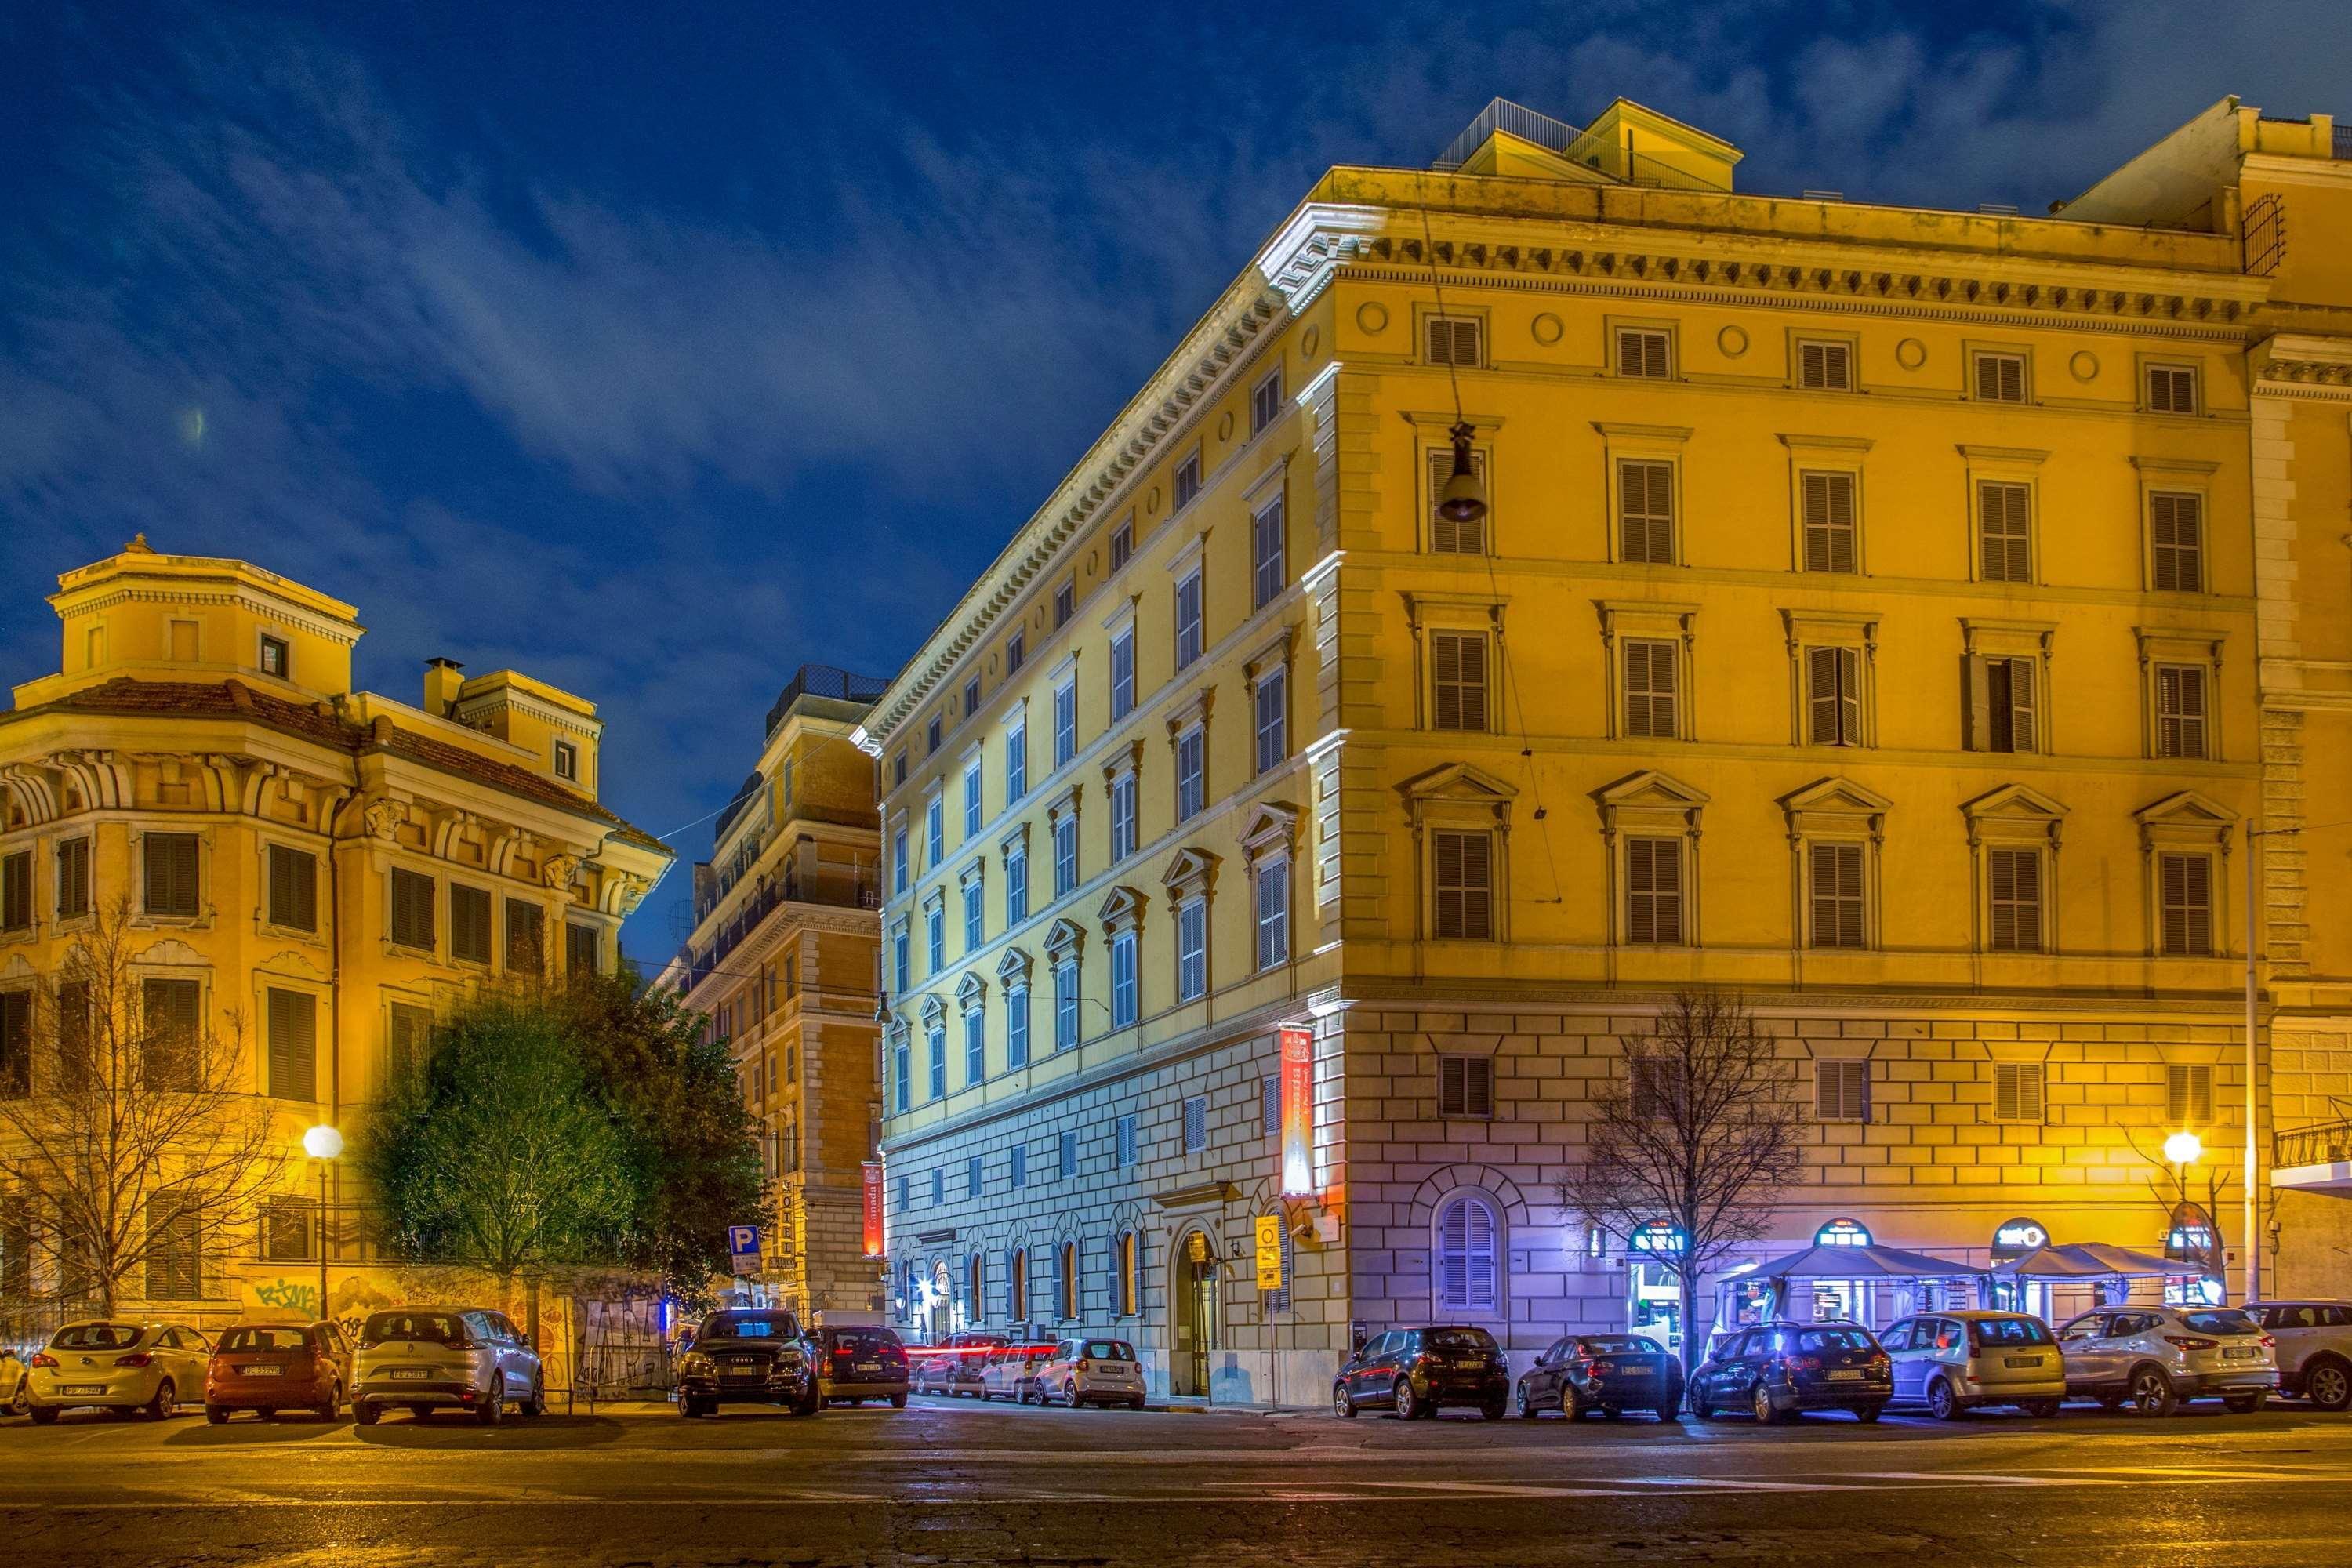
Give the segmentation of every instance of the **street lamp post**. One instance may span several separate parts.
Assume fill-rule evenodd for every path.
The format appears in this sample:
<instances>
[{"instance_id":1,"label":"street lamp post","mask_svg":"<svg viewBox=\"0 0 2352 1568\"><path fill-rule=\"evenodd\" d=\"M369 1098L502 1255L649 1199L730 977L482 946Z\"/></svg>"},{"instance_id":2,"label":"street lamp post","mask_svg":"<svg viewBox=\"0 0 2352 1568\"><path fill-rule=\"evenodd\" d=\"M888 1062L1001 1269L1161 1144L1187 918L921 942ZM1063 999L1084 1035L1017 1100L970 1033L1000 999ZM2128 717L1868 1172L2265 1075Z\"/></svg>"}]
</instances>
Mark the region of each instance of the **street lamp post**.
<instances>
[{"instance_id":1,"label":"street lamp post","mask_svg":"<svg viewBox=\"0 0 2352 1568\"><path fill-rule=\"evenodd\" d=\"M2201 1159L2203 1149L2201 1138L2192 1131L2184 1130L2168 1136L2161 1149L2166 1159L2174 1168L2177 1197L2167 1223L2168 1252L2179 1227L2181 1210L2191 1203L2187 1175L2188 1169Z\"/></svg>"},{"instance_id":2,"label":"street lamp post","mask_svg":"<svg viewBox=\"0 0 2352 1568\"><path fill-rule=\"evenodd\" d=\"M318 1225L319 1289L318 1314L322 1321L328 1314L328 1179L331 1163L343 1152L343 1140L338 1129L323 1123L306 1129L302 1142L306 1154L318 1163L319 1182Z\"/></svg>"}]
</instances>

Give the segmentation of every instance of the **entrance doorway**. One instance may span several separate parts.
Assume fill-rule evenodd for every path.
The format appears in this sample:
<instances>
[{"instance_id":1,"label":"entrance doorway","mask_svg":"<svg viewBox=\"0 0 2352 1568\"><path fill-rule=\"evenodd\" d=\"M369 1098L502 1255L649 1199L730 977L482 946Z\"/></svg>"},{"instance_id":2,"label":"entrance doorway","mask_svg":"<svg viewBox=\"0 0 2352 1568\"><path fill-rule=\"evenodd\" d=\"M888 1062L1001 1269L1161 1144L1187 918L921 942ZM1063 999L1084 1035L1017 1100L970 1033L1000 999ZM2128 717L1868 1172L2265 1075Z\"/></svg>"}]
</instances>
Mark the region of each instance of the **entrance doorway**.
<instances>
[{"instance_id":1,"label":"entrance doorway","mask_svg":"<svg viewBox=\"0 0 2352 1568\"><path fill-rule=\"evenodd\" d=\"M1177 1247L1171 1289L1173 1342L1170 1369L1171 1394L1205 1398L1211 1391L1211 1355L1221 1342L1218 1261L1205 1234L1195 1229Z\"/></svg>"},{"instance_id":2,"label":"entrance doorway","mask_svg":"<svg viewBox=\"0 0 2352 1568\"><path fill-rule=\"evenodd\" d=\"M1628 1315L1630 1331L1659 1340L1669 1354L1678 1357L1682 1354L1683 1332L1680 1281L1673 1269L1664 1263L1636 1258L1628 1262L1629 1296Z\"/></svg>"},{"instance_id":3,"label":"entrance doorway","mask_svg":"<svg viewBox=\"0 0 2352 1568\"><path fill-rule=\"evenodd\" d=\"M928 1337L931 1343L942 1343L953 1331L951 1317L952 1293L947 1263L943 1260L936 1264L929 1293L928 1312Z\"/></svg>"}]
</instances>

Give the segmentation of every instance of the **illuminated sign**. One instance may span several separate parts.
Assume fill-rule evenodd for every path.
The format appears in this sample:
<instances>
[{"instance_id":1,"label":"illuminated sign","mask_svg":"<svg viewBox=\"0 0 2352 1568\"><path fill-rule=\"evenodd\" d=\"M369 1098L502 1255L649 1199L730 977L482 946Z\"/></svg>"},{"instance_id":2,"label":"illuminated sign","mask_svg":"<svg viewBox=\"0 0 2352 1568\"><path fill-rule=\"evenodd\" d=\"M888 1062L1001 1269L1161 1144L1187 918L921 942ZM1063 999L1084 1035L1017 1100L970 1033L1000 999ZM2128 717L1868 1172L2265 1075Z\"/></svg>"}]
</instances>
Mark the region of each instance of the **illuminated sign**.
<instances>
[{"instance_id":1,"label":"illuminated sign","mask_svg":"<svg viewBox=\"0 0 2352 1568\"><path fill-rule=\"evenodd\" d=\"M2045 1228L2032 1219L2020 1217L2004 1223L1996 1227L1992 1239L1991 1257L1994 1262L2002 1262L2030 1254L2049 1244L2049 1235Z\"/></svg>"},{"instance_id":2,"label":"illuminated sign","mask_svg":"<svg viewBox=\"0 0 2352 1568\"><path fill-rule=\"evenodd\" d=\"M865 1257L880 1258L886 1250L885 1233L884 1168L882 1163L868 1161L862 1164L863 1239Z\"/></svg>"},{"instance_id":3,"label":"illuminated sign","mask_svg":"<svg viewBox=\"0 0 2352 1568\"><path fill-rule=\"evenodd\" d=\"M1643 1225L1633 1231L1629 1239L1629 1247L1633 1250L1657 1255L1681 1255L1687 1247L1687 1235L1680 1228L1660 1220Z\"/></svg>"},{"instance_id":4,"label":"illuminated sign","mask_svg":"<svg viewBox=\"0 0 2352 1568\"><path fill-rule=\"evenodd\" d=\"M1839 1217L1826 1223L1816 1233L1815 1245L1825 1247L1864 1247L1872 1245L1873 1237L1868 1229L1860 1223L1850 1218Z\"/></svg>"},{"instance_id":5,"label":"illuminated sign","mask_svg":"<svg viewBox=\"0 0 2352 1568\"><path fill-rule=\"evenodd\" d=\"M1283 1289L1284 1279L1281 1237L1282 1221L1280 1215L1260 1215L1255 1220L1255 1252L1257 1288L1262 1291L1275 1291Z\"/></svg>"},{"instance_id":6,"label":"illuminated sign","mask_svg":"<svg viewBox=\"0 0 2352 1568\"><path fill-rule=\"evenodd\" d=\"M2221 1249L2212 1219L2200 1205L2182 1202L2174 1208L2168 1229L2165 1254L2168 1259L2192 1264L2208 1273L2219 1273Z\"/></svg>"},{"instance_id":7,"label":"illuminated sign","mask_svg":"<svg viewBox=\"0 0 2352 1568\"><path fill-rule=\"evenodd\" d=\"M1313 1162L1314 1109L1314 1065L1312 1031L1304 1027L1280 1028L1279 1108L1281 1133L1280 1192L1285 1196L1309 1196L1315 1193Z\"/></svg>"}]
</instances>

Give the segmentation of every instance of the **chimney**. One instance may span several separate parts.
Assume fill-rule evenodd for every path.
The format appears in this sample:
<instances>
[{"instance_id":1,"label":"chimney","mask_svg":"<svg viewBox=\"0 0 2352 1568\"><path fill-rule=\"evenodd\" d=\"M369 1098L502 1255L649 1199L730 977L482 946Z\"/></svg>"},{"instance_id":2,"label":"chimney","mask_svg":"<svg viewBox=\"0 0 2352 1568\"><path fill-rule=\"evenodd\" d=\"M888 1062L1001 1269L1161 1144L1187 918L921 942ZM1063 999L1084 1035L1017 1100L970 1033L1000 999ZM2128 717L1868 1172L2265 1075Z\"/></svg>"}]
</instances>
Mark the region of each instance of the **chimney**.
<instances>
[{"instance_id":1,"label":"chimney","mask_svg":"<svg viewBox=\"0 0 2352 1568\"><path fill-rule=\"evenodd\" d=\"M423 707L426 712L437 717L448 717L459 695L463 681L461 663L446 658L436 657L427 660L425 677Z\"/></svg>"}]
</instances>

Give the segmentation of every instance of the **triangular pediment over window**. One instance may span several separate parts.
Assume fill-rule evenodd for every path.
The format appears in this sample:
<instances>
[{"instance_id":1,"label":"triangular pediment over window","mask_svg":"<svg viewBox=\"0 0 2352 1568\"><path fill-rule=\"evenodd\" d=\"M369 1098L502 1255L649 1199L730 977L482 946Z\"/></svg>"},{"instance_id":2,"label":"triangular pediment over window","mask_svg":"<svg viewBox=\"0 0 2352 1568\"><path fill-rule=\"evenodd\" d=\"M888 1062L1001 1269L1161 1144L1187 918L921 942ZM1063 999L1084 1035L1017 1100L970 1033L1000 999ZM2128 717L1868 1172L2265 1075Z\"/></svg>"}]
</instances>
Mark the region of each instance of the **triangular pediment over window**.
<instances>
[{"instance_id":1,"label":"triangular pediment over window","mask_svg":"<svg viewBox=\"0 0 2352 1568\"><path fill-rule=\"evenodd\" d=\"M1453 801L1479 801L1506 803L1515 799L1518 791L1510 784L1467 763L1454 763L1433 769L1407 780L1397 786L1408 800L1444 799Z\"/></svg>"},{"instance_id":2,"label":"triangular pediment over window","mask_svg":"<svg viewBox=\"0 0 2352 1568\"><path fill-rule=\"evenodd\" d=\"M927 1028L938 1025L945 1018L946 1006L935 994L926 998L921 1008L921 1016Z\"/></svg>"},{"instance_id":3,"label":"triangular pediment over window","mask_svg":"<svg viewBox=\"0 0 2352 1568\"><path fill-rule=\"evenodd\" d=\"M1162 886L1172 898L1181 900L1196 892L1211 892L1220 858L1201 849L1188 847L1177 851L1171 858L1161 876Z\"/></svg>"},{"instance_id":4,"label":"triangular pediment over window","mask_svg":"<svg viewBox=\"0 0 2352 1568\"><path fill-rule=\"evenodd\" d=\"M1031 960L1025 951L1016 947L1007 949L997 963L995 972L1001 984L1009 989L1027 984L1031 968Z\"/></svg>"},{"instance_id":5,"label":"triangular pediment over window","mask_svg":"<svg viewBox=\"0 0 2352 1568\"><path fill-rule=\"evenodd\" d=\"M1864 816L1880 816L1891 808L1893 803L1887 798L1851 780L1832 775L1782 796L1780 803L1788 813Z\"/></svg>"},{"instance_id":6,"label":"triangular pediment over window","mask_svg":"<svg viewBox=\"0 0 2352 1568\"><path fill-rule=\"evenodd\" d=\"M1960 810L1969 819L2002 818L2059 822L2066 816L2070 808L2053 797L2023 784L2011 783L1962 804Z\"/></svg>"},{"instance_id":7,"label":"triangular pediment over window","mask_svg":"<svg viewBox=\"0 0 2352 1568\"><path fill-rule=\"evenodd\" d=\"M2235 825L2238 815L2197 791L2180 791L2135 812L2135 818L2145 826L2162 826L2189 828L2201 827L2221 830Z\"/></svg>"},{"instance_id":8,"label":"triangular pediment over window","mask_svg":"<svg viewBox=\"0 0 2352 1568\"><path fill-rule=\"evenodd\" d=\"M1253 865L1268 857L1290 853L1297 842L1301 814L1297 806L1286 802L1264 802L1255 806L1240 838L1245 859Z\"/></svg>"},{"instance_id":9,"label":"triangular pediment over window","mask_svg":"<svg viewBox=\"0 0 2352 1568\"><path fill-rule=\"evenodd\" d=\"M1085 927L1066 917L1055 919L1049 928L1044 942L1044 948L1049 958L1057 961L1066 955L1075 956L1082 948L1087 934Z\"/></svg>"},{"instance_id":10,"label":"triangular pediment over window","mask_svg":"<svg viewBox=\"0 0 2352 1568\"><path fill-rule=\"evenodd\" d=\"M1139 925L1148 904L1142 894L1131 887L1120 886L1112 889L1097 911L1096 920L1108 932L1115 933Z\"/></svg>"},{"instance_id":11,"label":"triangular pediment over window","mask_svg":"<svg viewBox=\"0 0 2352 1568\"><path fill-rule=\"evenodd\" d=\"M1702 806L1711 801L1708 794L1657 770L1643 770L1596 791L1593 797L1605 807L1681 808Z\"/></svg>"},{"instance_id":12,"label":"triangular pediment over window","mask_svg":"<svg viewBox=\"0 0 2352 1568\"><path fill-rule=\"evenodd\" d=\"M967 973L957 985L955 994L963 1009L969 1011L984 1000L987 989L985 981L976 973Z\"/></svg>"}]
</instances>

